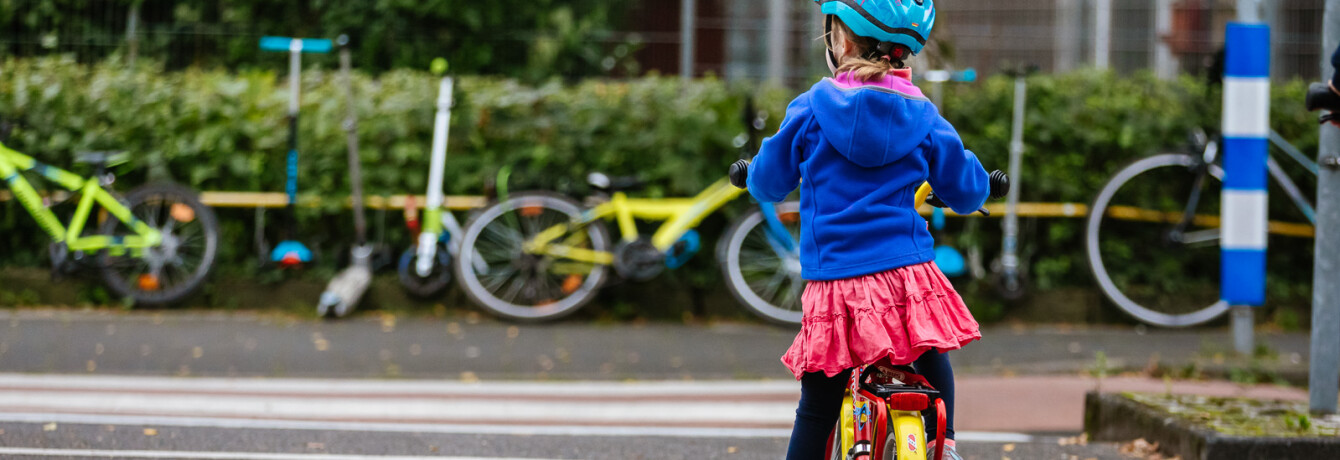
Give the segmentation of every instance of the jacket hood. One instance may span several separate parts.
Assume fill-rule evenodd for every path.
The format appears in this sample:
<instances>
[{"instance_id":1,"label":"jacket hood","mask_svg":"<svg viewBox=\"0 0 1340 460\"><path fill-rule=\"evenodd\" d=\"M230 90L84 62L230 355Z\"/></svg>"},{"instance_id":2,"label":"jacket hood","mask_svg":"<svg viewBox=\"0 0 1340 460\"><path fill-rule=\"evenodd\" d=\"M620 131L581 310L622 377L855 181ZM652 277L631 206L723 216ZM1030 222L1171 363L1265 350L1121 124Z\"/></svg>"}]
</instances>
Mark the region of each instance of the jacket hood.
<instances>
[{"instance_id":1,"label":"jacket hood","mask_svg":"<svg viewBox=\"0 0 1340 460\"><path fill-rule=\"evenodd\" d=\"M928 136L938 115L937 109L912 86L912 91L900 91L889 87L872 85L845 87L832 79L826 77L811 89L811 108L824 136L837 151L854 163L863 167L875 167L892 163L915 151Z\"/></svg>"}]
</instances>

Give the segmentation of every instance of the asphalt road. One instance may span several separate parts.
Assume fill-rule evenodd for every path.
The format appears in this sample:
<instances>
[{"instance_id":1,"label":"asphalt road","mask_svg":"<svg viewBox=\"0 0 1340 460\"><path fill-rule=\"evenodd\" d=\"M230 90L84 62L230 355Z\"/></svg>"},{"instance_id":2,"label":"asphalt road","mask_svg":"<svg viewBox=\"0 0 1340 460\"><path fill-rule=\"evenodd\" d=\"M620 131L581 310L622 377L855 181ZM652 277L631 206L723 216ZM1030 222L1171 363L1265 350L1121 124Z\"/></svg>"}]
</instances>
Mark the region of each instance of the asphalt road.
<instances>
[{"instance_id":1,"label":"asphalt road","mask_svg":"<svg viewBox=\"0 0 1340 460\"><path fill-rule=\"evenodd\" d=\"M749 325L510 325L475 316L444 318L369 315L337 323L251 313L82 312L48 311L0 311L0 458L215 458L315 460L391 458L666 458L782 458L799 387L776 360L795 333L786 329ZM1215 359L1230 343L1223 332L1046 327L989 329L983 342L950 354L959 373L961 453L968 459L1124 459L1114 444L1083 444L1075 439L1083 415L1077 401L1098 382L1079 373L1094 367L1099 351L1109 366L1132 368L1159 360L1169 365ZM1297 391L1188 383L1175 391L1299 398ZM1265 335L1282 366L1305 361L1306 339L1291 335ZM1104 380L1104 389L1164 389L1160 380L1127 377Z\"/></svg>"}]
</instances>

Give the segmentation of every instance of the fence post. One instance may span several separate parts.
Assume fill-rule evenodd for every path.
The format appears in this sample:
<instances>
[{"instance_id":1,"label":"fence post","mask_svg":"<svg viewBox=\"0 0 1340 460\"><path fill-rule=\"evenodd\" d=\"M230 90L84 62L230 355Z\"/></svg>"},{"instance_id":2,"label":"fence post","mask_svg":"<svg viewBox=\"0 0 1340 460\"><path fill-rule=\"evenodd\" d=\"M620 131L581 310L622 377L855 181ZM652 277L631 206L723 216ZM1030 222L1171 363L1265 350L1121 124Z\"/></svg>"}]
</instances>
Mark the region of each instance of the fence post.
<instances>
[{"instance_id":1,"label":"fence post","mask_svg":"<svg viewBox=\"0 0 1340 460\"><path fill-rule=\"evenodd\" d=\"M1340 196L1340 172L1333 166L1320 168L1318 178L1317 213L1314 270L1312 319L1309 376L1310 410L1328 415L1336 413L1338 392L1340 385L1340 282L1340 232L1340 210L1336 206ZM1340 0L1327 0L1324 16L1324 37L1322 41L1321 68L1323 80L1331 78L1334 71L1327 58L1340 44ZM1319 159L1323 165L1340 156L1340 130L1328 124L1320 128Z\"/></svg>"},{"instance_id":2,"label":"fence post","mask_svg":"<svg viewBox=\"0 0 1340 460\"><path fill-rule=\"evenodd\" d=\"M1223 97L1224 179L1221 204L1221 295L1232 307L1232 327L1236 352L1247 354L1253 352L1253 307L1264 304L1265 286L1265 258L1267 242L1267 154L1269 130L1270 85L1269 76L1270 62L1269 27L1261 23L1232 22L1227 25L1225 68Z\"/></svg>"},{"instance_id":3,"label":"fence post","mask_svg":"<svg viewBox=\"0 0 1340 460\"><path fill-rule=\"evenodd\" d=\"M1163 80L1172 80L1176 78L1178 70L1178 63L1172 52L1167 39L1172 33L1173 25L1173 0L1154 0L1154 22L1153 53L1154 67L1157 77Z\"/></svg>"},{"instance_id":4,"label":"fence post","mask_svg":"<svg viewBox=\"0 0 1340 460\"><path fill-rule=\"evenodd\" d=\"M137 58L139 45L138 30L138 25L140 18L140 10L142 1L136 1L131 4L130 10L128 12L126 38L127 44L127 62L130 67L134 67Z\"/></svg>"},{"instance_id":5,"label":"fence post","mask_svg":"<svg viewBox=\"0 0 1340 460\"><path fill-rule=\"evenodd\" d=\"M790 0L769 0L767 14L768 60L767 65L768 73L767 80L777 83L786 81L788 65L789 39L790 17L789 12Z\"/></svg>"},{"instance_id":6,"label":"fence post","mask_svg":"<svg viewBox=\"0 0 1340 460\"><path fill-rule=\"evenodd\" d=\"M1055 50L1053 65L1053 72L1068 72L1079 66L1083 56L1082 39L1083 16L1082 7L1078 0L1056 0L1054 21L1056 25L1055 29L1053 46Z\"/></svg>"},{"instance_id":7,"label":"fence post","mask_svg":"<svg viewBox=\"0 0 1340 460\"><path fill-rule=\"evenodd\" d=\"M696 0L681 0L681 35L680 58L680 73L682 78L687 80L692 78L694 74L695 48L696 16Z\"/></svg>"},{"instance_id":8,"label":"fence post","mask_svg":"<svg viewBox=\"0 0 1340 460\"><path fill-rule=\"evenodd\" d=\"M1094 66L1101 70L1107 70L1110 65L1112 10L1112 0L1095 0L1094 13L1095 24L1094 29Z\"/></svg>"}]
</instances>

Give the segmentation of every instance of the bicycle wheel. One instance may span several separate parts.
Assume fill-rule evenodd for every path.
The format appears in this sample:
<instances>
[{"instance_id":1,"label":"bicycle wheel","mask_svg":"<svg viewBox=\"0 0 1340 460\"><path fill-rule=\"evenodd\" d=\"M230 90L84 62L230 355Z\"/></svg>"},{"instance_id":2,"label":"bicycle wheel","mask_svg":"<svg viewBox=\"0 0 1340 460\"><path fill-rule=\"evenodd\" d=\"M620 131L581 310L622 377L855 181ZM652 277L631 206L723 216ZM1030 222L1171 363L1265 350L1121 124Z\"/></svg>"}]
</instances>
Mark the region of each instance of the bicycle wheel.
<instances>
[{"instance_id":1,"label":"bicycle wheel","mask_svg":"<svg viewBox=\"0 0 1340 460\"><path fill-rule=\"evenodd\" d=\"M198 199L195 191L180 185L167 183L142 186L129 192L122 201L135 217L161 233L164 240L160 246L144 249L139 255L131 251L116 255L104 250L100 266L102 278L107 287L120 297L128 298L141 305L164 305L180 301L198 289L213 268L219 240L219 227L214 212ZM116 237L135 234L130 228L115 218L109 218L101 225L100 234Z\"/></svg>"},{"instance_id":2,"label":"bicycle wheel","mask_svg":"<svg viewBox=\"0 0 1340 460\"><path fill-rule=\"evenodd\" d=\"M428 276L420 276L415 268L417 250L414 246L407 249L400 256L397 266L398 278L403 288L413 296L423 299L431 299L442 293L449 286L452 274L450 265L451 259L448 247L444 244L439 242L435 254L435 258L432 269Z\"/></svg>"},{"instance_id":3,"label":"bicycle wheel","mask_svg":"<svg viewBox=\"0 0 1340 460\"><path fill-rule=\"evenodd\" d=\"M761 210L755 209L734 222L720 240L718 251L718 260L726 280L728 289L737 300L752 312L769 321L783 325L797 325L801 323L803 313L801 299L806 283L802 277L798 252L787 252L774 247L768 236L765 219ZM799 241L799 205L795 202L785 202L774 205L778 216L789 232L792 241Z\"/></svg>"},{"instance_id":4,"label":"bicycle wheel","mask_svg":"<svg viewBox=\"0 0 1340 460\"><path fill-rule=\"evenodd\" d=\"M519 321L543 321L557 319L572 313L592 299L607 276L609 266L526 252L525 246L536 234L580 218L583 211L578 203L564 196L547 192L523 192L512 194L509 199L487 208L471 219L463 233L460 253L453 263L458 282L473 302L499 316ZM554 240L570 247L606 252L610 251L610 240L603 222L594 222L584 227L578 227Z\"/></svg>"},{"instance_id":5,"label":"bicycle wheel","mask_svg":"<svg viewBox=\"0 0 1340 460\"><path fill-rule=\"evenodd\" d=\"M1164 154L1141 159L1121 170L1100 190L1087 219L1086 248L1092 272L1106 297L1131 316L1148 324L1167 327L1184 327L1208 322L1227 311L1227 304L1219 300L1219 209L1223 169L1211 163L1200 184L1195 169L1204 165L1197 157L1185 154ZM1183 219L1189 207L1195 218L1182 232L1176 230ZM1198 199L1194 207L1188 204L1197 195Z\"/></svg>"}]
</instances>

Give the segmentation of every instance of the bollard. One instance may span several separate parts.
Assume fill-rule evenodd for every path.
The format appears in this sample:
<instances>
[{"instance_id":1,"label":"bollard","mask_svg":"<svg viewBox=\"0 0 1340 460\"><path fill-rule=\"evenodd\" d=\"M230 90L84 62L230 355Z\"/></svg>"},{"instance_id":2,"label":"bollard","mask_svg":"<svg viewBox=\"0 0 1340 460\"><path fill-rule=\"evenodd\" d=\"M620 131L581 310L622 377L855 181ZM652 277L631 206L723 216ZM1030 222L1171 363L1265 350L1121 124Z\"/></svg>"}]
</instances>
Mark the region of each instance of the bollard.
<instances>
[{"instance_id":1,"label":"bollard","mask_svg":"<svg viewBox=\"0 0 1340 460\"><path fill-rule=\"evenodd\" d=\"M1269 132L1270 92L1269 70L1270 66L1269 26L1257 23L1235 23L1227 25L1225 68L1223 99L1224 177L1221 205L1221 297L1233 307L1232 318L1235 350L1244 355L1253 352L1253 319L1251 307L1263 305L1265 294L1265 273L1268 219L1267 208L1267 153Z\"/></svg>"},{"instance_id":2,"label":"bollard","mask_svg":"<svg viewBox=\"0 0 1340 460\"><path fill-rule=\"evenodd\" d=\"M1325 414L1334 414L1337 410L1338 391L1340 391L1340 284L1335 281L1340 278L1340 234L1335 233L1340 227L1340 209L1335 208L1340 196L1340 171L1330 161L1331 167L1319 167L1318 180L1312 321L1309 374L1310 411ZM1334 71L1328 58L1340 44L1340 0L1327 0L1324 16L1324 32L1321 73L1323 79L1330 78ZM1323 165L1340 154L1340 130L1329 124L1321 125L1319 159Z\"/></svg>"}]
</instances>

